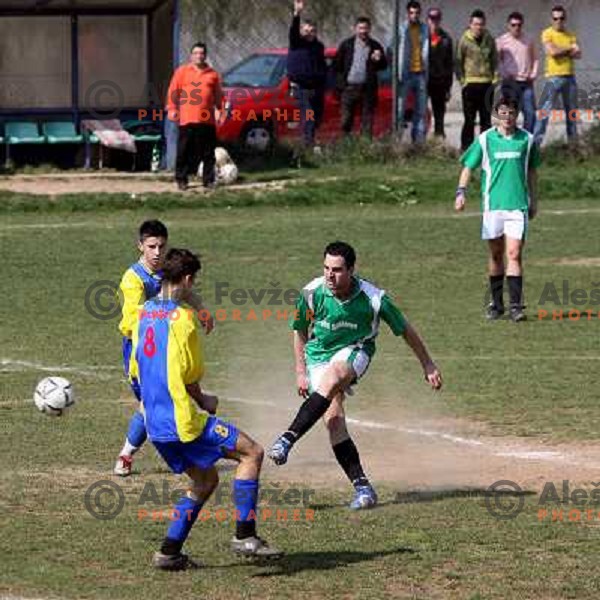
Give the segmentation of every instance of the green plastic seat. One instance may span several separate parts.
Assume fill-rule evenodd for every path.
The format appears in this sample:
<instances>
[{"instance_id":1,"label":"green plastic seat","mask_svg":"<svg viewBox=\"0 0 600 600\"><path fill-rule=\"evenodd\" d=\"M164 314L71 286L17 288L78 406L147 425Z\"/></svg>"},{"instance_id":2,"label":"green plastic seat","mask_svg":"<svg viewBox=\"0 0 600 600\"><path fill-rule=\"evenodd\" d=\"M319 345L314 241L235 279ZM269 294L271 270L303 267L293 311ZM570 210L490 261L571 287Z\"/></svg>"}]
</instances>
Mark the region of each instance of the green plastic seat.
<instances>
[{"instance_id":1,"label":"green plastic seat","mask_svg":"<svg viewBox=\"0 0 600 600\"><path fill-rule=\"evenodd\" d=\"M151 121L136 120L124 121L122 127L133 137L136 142L147 142L156 143L162 141L162 134L159 130L159 126L155 123Z\"/></svg>"},{"instance_id":2,"label":"green plastic seat","mask_svg":"<svg viewBox=\"0 0 600 600\"><path fill-rule=\"evenodd\" d=\"M69 121L57 121L55 122L47 122L42 125L42 129L48 143L52 144L71 143L82 143L84 139L82 135L78 134L73 123Z\"/></svg>"},{"instance_id":3,"label":"green plastic seat","mask_svg":"<svg viewBox=\"0 0 600 600\"><path fill-rule=\"evenodd\" d=\"M36 122L28 121L23 122L7 122L5 125L5 131L6 143L11 145L22 144L42 144L46 142L45 136L39 134L38 124Z\"/></svg>"},{"instance_id":4,"label":"green plastic seat","mask_svg":"<svg viewBox=\"0 0 600 600\"><path fill-rule=\"evenodd\" d=\"M135 135L137 134L131 134L136 142L157 142L161 141L162 137L161 135L157 134L154 135L146 134Z\"/></svg>"}]
</instances>

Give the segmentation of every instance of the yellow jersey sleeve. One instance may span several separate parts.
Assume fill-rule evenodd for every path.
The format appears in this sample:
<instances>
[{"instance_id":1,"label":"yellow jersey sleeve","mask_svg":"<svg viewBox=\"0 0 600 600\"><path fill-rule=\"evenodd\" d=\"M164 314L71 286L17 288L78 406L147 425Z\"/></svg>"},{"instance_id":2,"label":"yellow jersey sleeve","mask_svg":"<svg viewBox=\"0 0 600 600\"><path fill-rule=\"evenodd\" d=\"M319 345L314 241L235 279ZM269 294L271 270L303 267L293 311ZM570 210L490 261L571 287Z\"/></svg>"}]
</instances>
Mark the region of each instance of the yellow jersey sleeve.
<instances>
[{"instance_id":1,"label":"yellow jersey sleeve","mask_svg":"<svg viewBox=\"0 0 600 600\"><path fill-rule=\"evenodd\" d=\"M204 356L200 333L200 325L194 311L186 307L181 307L179 317L171 323L171 329L172 333L177 344L180 364L180 372L183 382L187 385L198 382L204 376Z\"/></svg>"},{"instance_id":2,"label":"yellow jersey sleeve","mask_svg":"<svg viewBox=\"0 0 600 600\"><path fill-rule=\"evenodd\" d=\"M182 307L178 307L178 318L172 312L170 316L167 356L167 382L169 391L173 404L173 410L178 436L182 442L188 442L194 440L202 433L208 414L200 409L188 392L185 386L198 382L204 373L204 364L202 348L199 333L199 324L191 311L187 311Z\"/></svg>"},{"instance_id":3,"label":"yellow jersey sleeve","mask_svg":"<svg viewBox=\"0 0 600 600\"><path fill-rule=\"evenodd\" d=\"M138 320L139 305L143 304L145 294L143 281L132 269L128 269L125 273L120 284L120 290L123 297L122 318L119 324L119 330L124 337L132 337L132 333Z\"/></svg>"},{"instance_id":4,"label":"yellow jersey sleeve","mask_svg":"<svg viewBox=\"0 0 600 600\"><path fill-rule=\"evenodd\" d=\"M136 359L136 355L139 339L139 327L133 327L131 338L132 340L132 349L129 364L129 377L130 383L135 377L139 382L139 367ZM138 309L141 307L137 307ZM136 316L137 319L137 313Z\"/></svg>"}]
</instances>

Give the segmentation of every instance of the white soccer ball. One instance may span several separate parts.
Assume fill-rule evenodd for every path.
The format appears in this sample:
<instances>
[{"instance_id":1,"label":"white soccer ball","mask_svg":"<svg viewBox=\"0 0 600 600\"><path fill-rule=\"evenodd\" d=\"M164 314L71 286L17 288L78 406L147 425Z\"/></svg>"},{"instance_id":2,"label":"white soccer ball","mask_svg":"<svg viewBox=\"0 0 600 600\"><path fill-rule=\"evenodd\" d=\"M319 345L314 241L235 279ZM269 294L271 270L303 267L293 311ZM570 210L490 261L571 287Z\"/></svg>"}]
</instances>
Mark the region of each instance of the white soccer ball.
<instances>
[{"instance_id":1,"label":"white soccer ball","mask_svg":"<svg viewBox=\"0 0 600 600\"><path fill-rule=\"evenodd\" d=\"M217 170L217 177L218 183L229 185L234 183L238 178L239 171L236 165L232 163L221 166Z\"/></svg>"},{"instance_id":2,"label":"white soccer ball","mask_svg":"<svg viewBox=\"0 0 600 600\"><path fill-rule=\"evenodd\" d=\"M37 408L42 412L50 416L61 416L65 410L75 403L75 398L71 384L67 379L61 377L53 376L42 379L37 385L34 394L34 401Z\"/></svg>"}]
</instances>

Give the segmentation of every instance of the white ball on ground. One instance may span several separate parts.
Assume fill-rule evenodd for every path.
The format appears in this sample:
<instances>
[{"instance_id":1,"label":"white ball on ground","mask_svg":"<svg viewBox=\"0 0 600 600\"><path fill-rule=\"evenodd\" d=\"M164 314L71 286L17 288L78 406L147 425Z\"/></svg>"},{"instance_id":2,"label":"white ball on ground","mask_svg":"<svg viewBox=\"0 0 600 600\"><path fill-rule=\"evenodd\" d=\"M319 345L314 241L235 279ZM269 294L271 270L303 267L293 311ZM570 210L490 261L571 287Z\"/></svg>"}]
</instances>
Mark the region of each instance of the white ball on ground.
<instances>
[{"instance_id":1,"label":"white ball on ground","mask_svg":"<svg viewBox=\"0 0 600 600\"><path fill-rule=\"evenodd\" d=\"M61 416L65 410L72 406L75 402L75 398L71 384L67 379L61 377L53 376L44 378L38 383L34 392L34 401L36 406L40 411L49 416Z\"/></svg>"},{"instance_id":2,"label":"white ball on ground","mask_svg":"<svg viewBox=\"0 0 600 600\"><path fill-rule=\"evenodd\" d=\"M233 184L237 180L239 173L238 169L236 165L232 163L223 165L223 166L217 169L217 181L222 184L227 185Z\"/></svg>"},{"instance_id":3,"label":"white ball on ground","mask_svg":"<svg viewBox=\"0 0 600 600\"><path fill-rule=\"evenodd\" d=\"M216 162L215 171L217 184L224 185L229 185L233 183L238 179L239 173L238 168L227 151L227 150L221 147L217 147L215 150L215 158ZM203 171L203 163L200 163L198 170L198 177L202 177Z\"/></svg>"}]
</instances>

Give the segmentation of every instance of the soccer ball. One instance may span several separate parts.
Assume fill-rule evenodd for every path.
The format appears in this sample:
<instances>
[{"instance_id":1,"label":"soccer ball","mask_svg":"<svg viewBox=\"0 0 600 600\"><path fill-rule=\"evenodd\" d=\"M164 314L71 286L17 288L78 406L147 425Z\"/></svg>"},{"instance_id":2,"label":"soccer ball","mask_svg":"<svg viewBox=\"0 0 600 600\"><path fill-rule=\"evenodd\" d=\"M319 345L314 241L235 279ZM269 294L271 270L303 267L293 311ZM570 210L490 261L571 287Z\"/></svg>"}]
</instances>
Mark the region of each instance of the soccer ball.
<instances>
[{"instance_id":1,"label":"soccer ball","mask_svg":"<svg viewBox=\"0 0 600 600\"><path fill-rule=\"evenodd\" d=\"M238 168L225 148L217 147L215 150L215 173L217 183L221 185L229 185L234 183L238 178L239 172ZM203 163L201 162L198 169L198 177L202 177L203 173Z\"/></svg>"},{"instance_id":2,"label":"soccer ball","mask_svg":"<svg viewBox=\"0 0 600 600\"><path fill-rule=\"evenodd\" d=\"M232 163L221 166L217 170L217 177L218 183L228 185L233 184L237 180L238 176L238 169L236 165Z\"/></svg>"},{"instance_id":3,"label":"soccer ball","mask_svg":"<svg viewBox=\"0 0 600 600\"><path fill-rule=\"evenodd\" d=\"M71 384L66 378L52 376L42 379L37 385L34 394L34 401L37 408L42 412L50 416L61 416L65 410L74 404L75 400Z\"/></svg>"}]
</instances>

